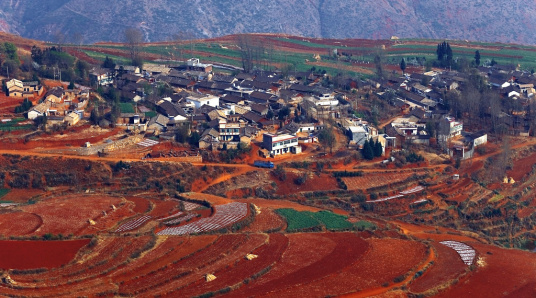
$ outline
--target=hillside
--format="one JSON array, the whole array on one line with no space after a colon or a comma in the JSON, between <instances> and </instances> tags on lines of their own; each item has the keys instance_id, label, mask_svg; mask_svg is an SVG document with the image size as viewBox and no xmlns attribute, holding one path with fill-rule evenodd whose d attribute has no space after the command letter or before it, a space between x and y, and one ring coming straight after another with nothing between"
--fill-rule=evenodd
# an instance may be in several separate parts
<instances>
[{"instance_id":1,"label":"hillside","mask_svg":"<svg viewBox=\"0 0 536 298\"><path fill-rule=\"evenodd\" d=\"M536 44L536 36L530 34L536 27L536 19L532 17L536 9L519 0L497 1L485 0L469 2L460 0L402 1L389 0L381 1L312 0L306 1L251 1L241 0L226 4L220 1L173 1L169 0L135 1L128 0L116 1L51 0L39 1L10 0L0 10L0 30L39 40L54 40L59 31L68 39L77 33L82 34L86 43L101 41L121 41L126 27L137 27L143 30L147 41L168 41L174 34L190 32L186 35L202 38L249 32L283 33L311 37L336 38L365 38L384 39L393 36L412 38L462 39L527 44Z\"/></svg>"}]
</instances>

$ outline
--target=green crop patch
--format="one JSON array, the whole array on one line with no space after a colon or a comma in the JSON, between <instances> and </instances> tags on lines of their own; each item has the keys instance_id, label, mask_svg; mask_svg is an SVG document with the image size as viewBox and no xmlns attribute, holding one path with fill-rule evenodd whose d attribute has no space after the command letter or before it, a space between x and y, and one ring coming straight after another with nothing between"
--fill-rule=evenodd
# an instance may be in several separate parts
<instances>
[{"instance_id":1,"label":"green crop patch","mask_svg":"<svg viewBox=\"0 0 536 298\"><path fill-rule=\"evenodd\" d=\"M10 192L10 189L2 189L4 188L0 189L0 198L4 197L6 195Z\"/></svg>"},{"instance_id":2,"label":"green crop patch","mask_svg":"<svg viewBox=\"0 0 536 298\"><path fill-rule=\"evenodd\" d=\"M353 224L347 221L347 217L345 216L336 214L330 211L321 211L317 212L303 211L297 211L293 209L278 209L275 211L287 221L287 232L292 232L308 230L316 231L323 228L334 231L341 230L351 230L355 228Z\"/></svg>"}]
</instances>

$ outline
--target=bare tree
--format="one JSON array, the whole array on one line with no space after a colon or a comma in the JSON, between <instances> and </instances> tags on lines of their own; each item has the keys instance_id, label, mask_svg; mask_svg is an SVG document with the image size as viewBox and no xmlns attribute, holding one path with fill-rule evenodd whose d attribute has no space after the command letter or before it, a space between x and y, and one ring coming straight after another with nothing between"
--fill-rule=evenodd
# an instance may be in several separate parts
<instances>
[{"instance_id":1,"label":"bare tree","mask_svg":"<svg viewBox=\"0 0 536 298\"><path fill-rule=\"evenodd\" d=\"M125 35L125 41L127 44L129 48L130 53L133 64L138 64L140 59L139 58L140 44L142 43L144 39L143 34L140 29L134 28L127 28L124 33Z\"/></svg>"},{"instance_id":2,"label":"bare tree","mask_svg":"<svg viewBox=\"0 0 536 298\"><path fill-rule=\"evenodd\" d=\"M74 32L71 36L71 38L70 38L73 44L77 46L77 49L80 53L80 48L82 44L83 43L85 38L83 34L79 32Z\"/></svg>"},{"instance_id":3,"label":"bare tree","mask_svg":"<svg viewBox=\"0 0 536 298\"><path fill-rule=\"evenodd\" d=\"M246 34L241 34L238 38L238 45L240 49L241 58L242 62L242 66L244 70L246 73L251 71L253 67L253 45L250 36Z\"/></svg>"}]
</instances>

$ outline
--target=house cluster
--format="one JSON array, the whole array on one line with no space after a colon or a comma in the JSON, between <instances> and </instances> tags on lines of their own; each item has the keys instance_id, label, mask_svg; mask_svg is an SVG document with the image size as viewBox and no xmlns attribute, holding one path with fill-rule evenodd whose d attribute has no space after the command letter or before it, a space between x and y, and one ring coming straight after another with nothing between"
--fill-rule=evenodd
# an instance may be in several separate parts
<instances>
[{"instance_id":1,"label":"house cluster","mask_svg":"<svg viewBox=\"0 0 536 298\"><path fill-rule=\"evenodd\" d=\"M24 82L16 79L12 79L6 82L7 96L11 97L32 99L41 96L44 90L43 86L36 81Z\"/></svg>"},{"instance_id":2,"label":"house cluster","mask_svg":"<svg viewBox=\"0 0 536 298\"><path fill-rule=\"evenodd\" d=\"M32 120L42 116L47 116L47 120L51 123L67 123L67 125L74 125L82 119L84 115L84 111L89 101L89 90L65 89L62 87L54 87L46 92L41 103L34 106L28 111L28 118Z\"/></svg>"},{"instance_id":3,"label":"house cluster","mask_svg":"<svg viewBox=\"0 0 536 298\"><path fill-rule=\"evenodd\" d=\"M254 139L260 136L260 131L270 131L274 133L262 136L262 155L273 156L286 153L299 153L301 148L298 144L318 141L317 135L322 128L322 118L338 117L343 106L339 104L339 95L332 90L319 86L323 75L304 72L294 72L289 80L283 80L280 73L264 71L231 75L213 73L213 65L203 63L194 58L181 65L157 65L147 64L140 68L136 67L118 66L114 69L97 68L93 70L92 77L95 83L101 85L110 85L119 90L122 98L134 102L145 101L134 114L121 114L117 121L117 125L127 125L157 135L161 138L168 139L176 138L177 133L197 133L199 137L199 148L215 150L235 148L241 143L249 144ZM146 95L147 86L165 84L174 90L172 95L160 98ZM149 119L142 116L144 107L156 111L157 115Z\"/></svg>"}]
</instances>

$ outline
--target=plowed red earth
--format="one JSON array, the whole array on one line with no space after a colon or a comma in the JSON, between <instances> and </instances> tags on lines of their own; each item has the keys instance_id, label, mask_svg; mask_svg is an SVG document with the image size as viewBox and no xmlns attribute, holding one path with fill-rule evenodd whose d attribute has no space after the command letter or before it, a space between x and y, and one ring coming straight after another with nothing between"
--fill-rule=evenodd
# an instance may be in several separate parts
<instances>
[{"instance_id":1,"label":"plowed red earth","mask_svg":"<svg viewBox=\"0 0 536 298\"><path fill-rule=\"evenodd\" d=\"M293 234L287 235L290 241L289 246L282 258L271 271L254 281L244 286L237 291L231 292L231 296L238 297L267 294L279 297L298 297L295 292L304 289L309 289L309 283L323 278L328 275L338 273L350 264L359 260L364 255L368 248L367 242L352 233L326 233L324 234ZM318 296L315 291L306 291L305 297Z\"/></svg>"},{"instance_id":2,"label":"plowed red earth","mask_svg":"<svg viewBox=\"0 0 536 298\"><path fill-rule=\"evenodd\" d=\"M30 213L24 212L16 212L12 213L8 213L0 214L0 235L9 236L13 236L26 235L31 233L37 230L42 223L42 219L38 215Z\"/></svg>"},{"instance_id":3,"label":"plowed red earth","mask_svg":"<svg viewBox=\"0 0 536 298\"><path fill-rule=\"evenodd\" d=\"M299 176L294 173L288 171L285 181L281 181L281 180L271 175L272 180L277 184L277 189L276 194L283 195L302 192L307 191L312 191L333 190L338 189L337 182L335 178L329 175L324 175L318 176L314 175L313 177L308 176L304 184L299 185L294 182Z\"/></svg>"},{"instance_id":4,"label":"plowed red earth","mask_svg":"<svg viewBox=\"0 0 536 298\"><path fill-rule=\"evenodd\" d=\"M45 268L51 268L58 267L72 260L80 248L89 243L90 239L83 239L81 240L59 241L0 241L1 252L0 255L0 268L5 269L22 269Z\"/></svg>"},{"instance_id":5,"label":"plowed red earth","mask_svg":"<svg viewBox=\"0 0 536 298\"><path fill-rule=\"evenodd\" d=\"M533 166L536 162L536 153L535 153L528 156L514 161L513 170L511 170L507 171L507 173L508 177L512 177L515 181L519 181L528 174L532 171Z\"/></svg>"},{"instance_id":6,"label":"plowed red earth","mask_svg":"<svg viewBox=\"0 0 536 298\"><path fill-rule=\"evenodd\" d=\"M482 257L486 265L477 268L476 271L469 276L438 295L438 297L533 297L536 292L536 283L534 278L536 271L536 262L534 262L534 253L513 249L505 249L473 242L467 244L475 248Z\"/></svg>"},{"instance_id":7,"label":"plowed red earth","mask_svg":"<svg viewBox=\"0 0 536 298\"><path fill-rule=\"evenodd\" d=\"M139 197L128 197L127 200L132 202L134 203L134 207L132 210L136 213L142 214L145 213L150 210L151 206L150 202L147 199Z\"/></svg>"},{"instance_id":8,"label":"plowed red earth","mask_svg":"<svg viewBox=\"0 0 536 298\"><path fill-rule=\"evenodd\" d=\"M16 203L22 202L24 203L26 202L34 196L36 196L43 193L43 190L37 189L11 189L9 193L1 198L2 200L15 202Z\"/></svg>"},{"instance_id":9,"label":"plowed red earth","mask_svg":"<svg viewBox=\"0 0 536 298\"><path fill-rule=\"evenodd\" d=\"M272 200L256 198L254 199L238 199L234 201L254 204L261 208L270 208L274 209L283 208L290 208L294 209L298 211L309 211L316 212L321 210L321 209L304 205L294 202L283 200Z\"/></svg>"},{"instance_id":10,"label":"plowed red earth","mask_svg":"<svg viewBox=\"0 0 536 298\"><path fill-rule=\"evenodd\" d=\"M441 285L461 274L468 267L463 262L455 250L436 242L432 243L437 253L434 263L424 274L413 282L409 288L411 292L418 293L428 290Z\"/></svg>"},{"instance_id":11,"label":"plowed red earth","mask_svg":"<svg viewBox=\"0 0 536 298\"><path fill-rule=\"evenodd\" d=\"M285 296L301 297L310 296L324 296L355 292L360 293L381 288L383 283L392 283L394 278L405 274L422 262L426 259L426 247L422 244L417 242L397 239L368 239L369 250L359 259L347 259L347 263L343 269L323 278L309 284L305 287L296 287Z\"/></svg>"},{"instance_id":12,"label":"plowed red earth","mask_svg":"<svg viewBox=\"0 0 536 298\"><path fill-rule=\"evenodd\" d=\"M121 202L120 198L101 196L95 196L81 195L83 196L69 195L71 196L58 197L45 200L32 205L27 205L20 208L22 210L29 213L34 213L42 217L43 223L33 234L41 235L49 233L66 235L71 234L78 234L89 225L89 219L97 219L104 211L108 212L112 211L112 204L117 205Z\"/></svg>"},{"instance_id":13,"label":"plowed red earth","mask_svg":"<svg viewBox=\"0 0 536 298\"><path fill-rule=\"evenodd\" d=\"M246 228L241 230L241 232L263 232L277 230L284 230L286 227L286 223L276 214L270 209L266 208L261 210L261 213L255 216L255 221Z\"/></svg>"}]
</instances>

